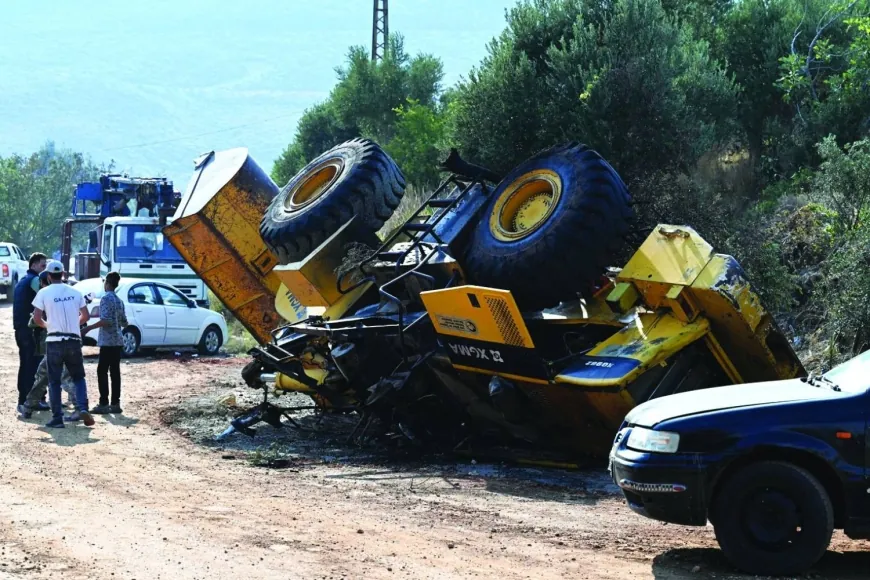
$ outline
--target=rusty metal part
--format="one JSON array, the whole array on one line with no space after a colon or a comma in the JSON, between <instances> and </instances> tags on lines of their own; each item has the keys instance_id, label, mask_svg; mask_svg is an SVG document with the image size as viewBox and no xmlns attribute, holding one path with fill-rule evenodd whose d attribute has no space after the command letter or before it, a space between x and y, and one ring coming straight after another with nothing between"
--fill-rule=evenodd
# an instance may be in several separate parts
<instances>
[{"instance_id":1,"label":"rusty metal part","mask_svg":"<svg viewBox=\"0 0 870 580\"><path fill-rule=\"evenodd\" d=\"M289 320L279 314L275 305L276 296L281 292L281 281L273 271L278 259L261 240L258 229L263 214L279 188L248 154L244 147L225 151L212 152L200 160L171 224L163 228L164 235L196 273L260 344L270 341L272 330Z\"/></svg>"}]
</instances>

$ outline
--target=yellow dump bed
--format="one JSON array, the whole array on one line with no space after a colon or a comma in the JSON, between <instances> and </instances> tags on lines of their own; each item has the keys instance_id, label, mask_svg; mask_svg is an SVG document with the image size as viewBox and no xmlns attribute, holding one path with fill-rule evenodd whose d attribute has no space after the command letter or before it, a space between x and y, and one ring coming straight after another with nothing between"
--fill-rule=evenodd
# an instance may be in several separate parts
<instances>
[{"instance_id":1,"label":"yellow dump bed","mask_svg":"<svg viewBox=\"0 0 870 580\"><path fill-rule=\"evenodd\" d=\"M259 234L259 223L267 207L278 192L278 187L250 156L246 147L208 153L197 161L195 173L191 179L172 222L163 229L164 235L218 298L261 344L271 341L271 331L281 325L299 318L292 313L280 313L276 307L276 297L282 292L282 283L273 271L278 262L276 256L266 247Z\"/></svg>"}]
</instances>

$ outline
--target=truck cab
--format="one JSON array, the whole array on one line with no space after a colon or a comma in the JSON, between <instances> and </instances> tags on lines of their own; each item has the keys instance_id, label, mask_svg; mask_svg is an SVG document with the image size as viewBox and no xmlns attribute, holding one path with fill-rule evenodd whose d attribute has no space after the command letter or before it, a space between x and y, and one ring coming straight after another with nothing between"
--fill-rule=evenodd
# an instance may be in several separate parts
<instances>
[{"instance_id":1,"label":"truck cab","mask_svg":"<svg viewBox=\"0 0 870 580\"><path fill-rule=\"evenodd\" d=\"M172 245L164 238L158 218L144 217L111 217L105 219L102 225L98 227L99 235L100 276L104 276L111 270L117 271L123 278L143 278L160 280L170 284L201 305L208 303L206 286ZM172 219L168 218L166 223L171 223Z\"/></svg>"},{"instance_id":2,"label":"truck cab","mask_svg":"<svg viewBox=\"0 0 870 580\"><path fill-rule=\"evenodd\" d=\"M180 199L180 193L174 190L173 183L165 178L146 178L115 174L102 174L98 181L78 183L74 188L71 215L63 224L61 260L67 271L72 273L71 281L87 279L105 275L112 270L118 271L123 278L145 278L166 281L180 290L189 298L204 306L208 305L208 296L205 284L193 271L174 247L165 240L161 230L171 219ZM74 237L83 248L81 231L75 232L77 226L87 226L87 249L75 255L72 251Z\"/></svg>"},{"instance_id":3,"label":"truck cab","mask_svg":"<svg viewBox=\"0 0 870 580\"><path fill-rule=\"evenodd\" d=\"M621 488L629 508L645 517L679 525L704 526L710 520L723 553L734 566L754 575L799 574L814 565L827 550L834 529L841 529L852 539L870 539L870 449L868 425L870 410L870 350L818 376L736 385L659 397L637 406L626 417L614 441L610 457L610 472L615 484Z\"/></svg>"}]
</instances>

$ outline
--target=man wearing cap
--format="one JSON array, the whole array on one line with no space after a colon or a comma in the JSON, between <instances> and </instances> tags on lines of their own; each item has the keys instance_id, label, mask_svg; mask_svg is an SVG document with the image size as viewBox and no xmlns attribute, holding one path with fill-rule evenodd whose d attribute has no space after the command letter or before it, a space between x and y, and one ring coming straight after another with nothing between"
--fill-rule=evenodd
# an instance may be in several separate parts
<instances>
[{"instance_id":1,"label":"man wearing cap","mask_svg":"<svg viewBox=\"0 0 870 580\"><path fill-rule=\"evenodd\" d=\"M33 385L24 403L18 406L18 412L25 418L30 418L35 410L42 410L50 408L47 404L43 405L48 386L47 360L45 356L46 330L35 322L32 314L28 325L33 332L37 348L36 353L42 359L37 368ZM74 407L75 388L68 369L64 366L62 377L62 389L68 393L69 403ZM49 286L51 282L47 271L42 271L38 279L40 284L39 289Z\"/></svg>"},{"instance_id":2,"label":"man wearing cap","mask_svg":"<svg viewBox=\"0 0 870 580\"><path fill-rule=\"evenodd\" d=\"M82 351L81 328L89 318L86 302L82 293L73 287L63 283L64 268L60 262L53 260L47 264L51 285L39 291L33 301L34 311L34 319L37 324L47 329L46 340L46 354L49 383L49 400L53 416L47 427L64 428L64 421L61 398L61 376L64 365L68 369L76 388L76 406L78 410L66 420L73 421L82 420L86 426L94 425L94 420L88 411L88 402Z\"/></svg>"}]
</instances>

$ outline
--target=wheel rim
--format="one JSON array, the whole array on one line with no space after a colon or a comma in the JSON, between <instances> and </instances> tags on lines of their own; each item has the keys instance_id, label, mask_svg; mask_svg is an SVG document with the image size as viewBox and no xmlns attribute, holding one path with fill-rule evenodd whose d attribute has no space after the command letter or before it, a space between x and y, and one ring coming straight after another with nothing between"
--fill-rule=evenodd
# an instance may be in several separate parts
<instances>
[{"instance_id":1,"label":"wheel rim","mask_svg":"<svg viewBox=\"0 0 870 580\"><path fill-rule=\"evenodd\" d=\"M535 170L520 177L508 186L498 198L490 218L490 231L496 239L507 242L519 240L527 237L540 228L551 216L562 194L561 180L557 174L548 170Z\"/></svg>"},{"instance_id":2,"label":"wheel rim","mask_svg":"<svg viewBox=\"0 0 870 580\"><path fill-rule=\"evenodd\" d=\"M136 338L132 332L123 332L123 349L125 354L131 355L135 352L136 348Z\"/></svg>"},{"instance_id":3,"label":"wheel rim","mask_svg":"<svg viewBox=\"0 0 870 580\"><path fill-rule=\"evenodd\" d=\"M219 339L216 332L213 329L206 334L205 344L207 351L211 353L216 352L219 347Z\"/></svg>"},{"instance_id":4,"label":"wheel rim","mask_svg":"<svg viewBox=\"0 0 870 580\"><path fill-rule=\"evenodd\" d=\"M344 165L341 159L329 159L314 168L309 176L303 180L290 191L285 200L284 206L287 211L292 212L297 211L309 205L321 197L335 182L342 171Z\"/></svg>"},{"instance_id":5,"label":"wheel rim","mask_svg":"<svg viewBox=\"0 0 870 580\"><path fill-rule=\"evenodd\" d=\"M792 546L801 534L803 518L799 506L788 494L780 490L765 488L758 491L744 501L742 522L747 537L757 546L767 550L781 550Z\"/></svg>"}]
</instances>

